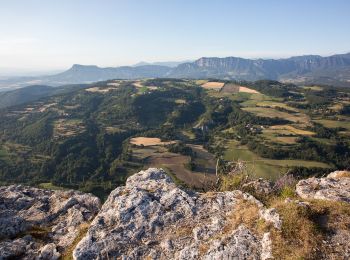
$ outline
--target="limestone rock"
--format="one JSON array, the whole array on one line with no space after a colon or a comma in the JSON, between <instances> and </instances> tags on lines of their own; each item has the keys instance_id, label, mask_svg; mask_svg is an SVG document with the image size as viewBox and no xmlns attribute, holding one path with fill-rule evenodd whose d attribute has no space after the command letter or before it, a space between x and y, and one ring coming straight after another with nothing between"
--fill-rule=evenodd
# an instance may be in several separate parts
<instances>
[{"instance_id":1,"label":"limestone rock","mask_svg":"<svg viewBox=\"0 0 350 260\"><path fill-rule=\"evenodd\" d=\"M350 171L335 171L331 173L326 177L331 178L343 178L350 177Z\"/></svg>"},{"instance_id":2,"label":"limestone rock","mask_svg":"<svg viewBox=\"0 0 350 260\"><path fill-rule=\"evenodd\" d=\"M273 185L271 181L265 180L261 178L254 180L247 183L243 185L244 190L251 190L255 193L261 195L267 195L272 193L273 191Z\"/></svg>"},{"instance_id":3,"label":"limestone rock","mask_svg":"<svg viewBox=\"0 0 350 260\"><path fill-rule=\"evenodd\" d=\"M350 203L350 178L344 172L336 171L337 172L330 173L327 177L323 178L315 178L315 177L299 181L296 187L296 192L301 198L306 199L319 199L335 201L341 201L345 202Z\"/></svg>"},{"instance_id":4,"label":"limestone rock","mask_svg":"<svg viewBox=\"0 0 350 260\"><path fill-rule=\"evenodd\" d=\"M73 253L74 259L84 260L95 259L213 259L266 259L271 256L269 236L251 230L243 224L235 225L231 217L237 206L244 201L252 202L260 211L260 218L266 221L272 221L275 226L280 221L276 212L266 210L260 202L250 195L240 191L199 193L178 188L171 179L163 170L152 168L140 172L128 178L125 186L116 188L109 196L99 213L93 221L86 235L79 243Z\"/></svg>"},{"instance_id":5,"label":"limestone rock","mask_svg":"<svg viewBox=\"0 0 350 260\"><path fill-rule=\"evenodd\" d=\"M0 187L0 259L58 259L65 248L71 245L79 231L80 225L88 222L92 220L98 212L100 207L100 202L98 198L92 195L83 193L76 191L53 191L40 189L18 185Z\"/></svg>"}]
</instances>

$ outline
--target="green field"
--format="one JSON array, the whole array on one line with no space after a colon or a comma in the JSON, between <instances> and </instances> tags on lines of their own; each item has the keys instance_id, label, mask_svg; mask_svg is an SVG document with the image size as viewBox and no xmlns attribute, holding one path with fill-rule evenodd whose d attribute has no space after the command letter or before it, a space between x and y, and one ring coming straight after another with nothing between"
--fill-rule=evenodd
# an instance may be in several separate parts
<instances>
[{"instance_id":1,"label":"green field","mask_svg":"<svg viewBox=\"0 0 350 260\"><path fill-rule=\"evenodd\" d=\"M322 87L318 86L303 86L302 88L304 89L316 91L321 91L324 89Z\"/></svg>"},{"instance_id":2,"label":"green field","mask_svg":"<svg viewBox=\"0 0 350 260\"><path fill-rule=\"evenodd\" d=\"M297 109L289 106L284 103L272 101L261 101L256 103L256 106L261 107L278 108L282 108L292 112L292 113L294 112L298 113L300 111Z\"/></svg>"},{"instance_id":3,"label":"green field","mask_svg":"<svg viewBox=\"0 0 350 260\"><path fill-rule=\"evenodd\" d=\"M194 140L195 139L195 135L192 131L186 130L184 130L180 132L182 133L182 134L191 140Z\"/></svg>"},{"instance_id":4,"label":"green field","mask_svg":"<svg viewBox=\"0 0 350 260\"><path fill-rule=\"evenodd\" d=\"M320 119L316 120L313 120L313 121L321 124L328 128L336 128L340 127L345 128L348 130L350 130L350 122L348 121L340 121L324 119Z\"/></svg>"},{"instance_id":5,"label":"green field","mask_svg":"<svg viewBox=\"0 0 350 260\"><path fill-rule=\"evenodd\" d=\"M38 184L38 187L43 189L56 190L65 190L65 188L54 185L52 183L48 182L49 183L42 183Z\"/></svg>"},{"instance_id":6,"label":"green field","mask_svg":"<svg viewBox=\"0 0 350 260\"><path fill-rule=\"evenodd\" d=\"M4 158L5 160L8 155L7 151L3 149L0 149L0 159L4 160Z\"/></svg>"},{"instance_id":7,"label":"green field","mask_svg":"<svg viewBox=\"0 0 350 260\"><path fill-rule=\"evenodd\" d=\"M309 124L310 120L308 116L304 114L299 113L297 114L293 114L286 112L277 110L272 108L264 107L244 107L243 110L254 114L258 116L264 117L275 118L279 118L288 120L292 122L299 123Z\"/></svg>"},{"instance_id":8,"label":"green field","mask_svg":"<svg viewBox=\"0 0 350 260\"><path fill-rule=\"evenodd\" d=\"M253 93L255 94L247 93L238 93L235 95L240 96L247 98L246 99L246 101L241 103L240 105L244 107L252 107L256 106L257 103L262 102L277 102L282 101L282 99L274 97L271 97L263 94L259 94Z\"/></svg>"},{"instance_id":9,"label":"green field","mask_svg":"<svg viewBox=\"0 0 350 260\"><path fill-rule=\"evenodd\" d=\"M266 140L277 143L286 144L292 144L296 143L296 139L300 136L312 136L316 134L317 133L297 128L291 125L275 125L277 126L272 126L264 129L262 133L262 135Z\"/></svg>"},{"instance_id":10,"label":"green field","mask_svg":"<svg viewBox=\"0 0 350 260\"><path fill-rule=\"evenodd\" d=\"M239 145L238 141L229 141L227 148L224 154L224 159L230 161L243 161L247 164L248 170L252 176L257 177L261 177L273 180L284 174L288 171L288 168L297 166L310 167L328 168L331 166L322 162L299 160L279 160L269 159L263 158L251 151L245 146Z\"/></svg>"}]
</instances>

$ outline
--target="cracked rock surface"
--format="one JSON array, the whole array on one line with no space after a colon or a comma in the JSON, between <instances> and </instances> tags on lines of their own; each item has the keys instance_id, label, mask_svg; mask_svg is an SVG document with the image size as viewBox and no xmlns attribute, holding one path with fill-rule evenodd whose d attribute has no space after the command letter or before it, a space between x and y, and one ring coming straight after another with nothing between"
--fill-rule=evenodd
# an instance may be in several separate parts
<instances>
[{"instance_id":1,"label":"cracked rock surface","mask_svg":"<svg viewBox=\"0 0 350 260\"><path fill-rule=\"evenodd\" d=\"M58 259L67 247L71 245L79 232L81 225L90 222L96 215L100 208L100 202L98 198L90 194L86 194L76 191L56 191L46 190L18 185L0 187L0 259Z\"/></svg>"},{"instance_id":2,"label":"cracked rock surface","mask_svg":"<svg viewBox=\"0 0 350 260\"><path fill-rule=\"evenodd\" d=\"M315 177L299 181L296 187L296 192L301 198L306 199L317 199L335 201L341 201L345 202L350 203L350 173L343 171L338 171L330 173L326 178L315 178Z\"/></svg>"},{"instance_id":3,"label":"cracked rock surface","mask_svg":"<svg viewBox=\"0 0 350 260\"><path fill-rule=\"evenodd\" d=\"M249 194L240 191L200 193L184 190L176 186L169 176L161 169L153 168L140 172L128 178L126 185L115 189L110 195L97 216L92 222L86 235L76 247L73 253L74 259L84 260L93 259L242 259L266 259L271 257L271 242L268 233L258 234L242 224L235 226L230 217L238 205L244 201L248 201L257 207L260 218L278 228L282 225L278 215L274 210L266 210L262 204Z\"/></svg>"}]
</instances>

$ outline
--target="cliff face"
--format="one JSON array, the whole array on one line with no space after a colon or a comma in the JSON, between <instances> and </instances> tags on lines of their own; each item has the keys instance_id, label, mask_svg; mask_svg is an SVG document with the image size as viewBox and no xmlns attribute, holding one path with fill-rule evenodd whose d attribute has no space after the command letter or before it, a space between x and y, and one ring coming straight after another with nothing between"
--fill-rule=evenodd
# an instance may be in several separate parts
<instances>
[{"instance_id":1,"label":"cliff face","mask_svg":"<svg viewBox=\"0 0 350 260\"><path fill-rule=\"evenodd\" d=\"M275 208L267 208L251 195L238 190L234 191L200 193L181 189L160 169L152 168L134 175L127 180L126 185L115 189L101 208L99 200L94 196L74 191L51 191L20 186L0 187L0 259L58 259L70 252L69 256L79 260L100 259L269 259L276 253L278 259L289 247L287 239L282 243L275 243L275 239L282 239L284 231L303 220L307 224L319 214L317 222L321 229L320 236L314 236L311 252L316 252L320 259L348 259L350 255L350 232L348 227L350 220L346 212L349 212L350 182L350 172L335 172L324 178L312 178L300 181L295 188L299 199L280 199ZM292 236L290 241L298 243L307 233L297 238ZM340 210L336 207L342 203L346 206ZM298 211L302 215L297 215L290 210ZM288 245L279 248L275 245ZM320 206L327 210L321 210ZM297 229L295 234L299 236Z\"/></svg>"},{"instance_id":2,"label":"cliff face","mask_svg":"<svg viewBox=\"0 0 350 260\"><path fill-rule=\"evenodd\" d=\"M195 61L182 63L176 66L167 66L170 64L142 64L142 66L133 66L111 67L103 68L92 65L81 65L75 64L69 69L61 73L54 75L38 77L23 77L0 80L0 88L8 88L10 85L16 88L30 85L34 80L38 84L54 86L61 86L67 84L79 84L104 80L117 79L165 78L212 78L225 79L246 80L253 81L262 79L279 80L301 84L333 84L336 86L349 86L350 74L350 53L324 57L313 55L298 56L282 59L249 59L237 57L227 57L223 58L213 57L203 57Z\"/></svg>"}]
</instances>

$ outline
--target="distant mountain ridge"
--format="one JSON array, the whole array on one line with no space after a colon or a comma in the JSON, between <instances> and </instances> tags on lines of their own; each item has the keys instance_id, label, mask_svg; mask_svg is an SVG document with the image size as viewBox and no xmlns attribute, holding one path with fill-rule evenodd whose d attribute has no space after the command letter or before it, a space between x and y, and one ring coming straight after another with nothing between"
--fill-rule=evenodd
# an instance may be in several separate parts
<instances>
[{"instance_id":1,"label":"distant mountain ridge","mask_svg":"<svg viewBox=\"0 0 350 260\"><path fill-rule=\"evenodd\" d=\"M268 79L301 84L326 84L338 86L350 86L350 53L345 54L340 54L324 57L317 55L312 55L298 56L282 59L248 59L237 57L228 57L224 58L212 57L203 57L193 62L188 62L180 64L175 67L143 63L132 66L111 67L103 68L93 65L86 66L76 64L66 71L55 75L40 77L27 77L4 80L0 80L0 88L16 88L35 84L57 86L68 84L72 84L89 83L103 80L114 79L131 79L168 77L169 78L212 78L232 80L252 80Z\"/></svg>"},{"instance_id":2,"label":"distant mountain ridge","mask_svg":"<svg viewBox=\"0 0 350 260\"><path fill-rule=\"evenodd\" d=\"M146 65L134 67L128 66L100 68L100 67L93 65L88 66L84 65L74 64L70 69L64 72L48 77L49 80L54 81L61 81L65 83L86 83L105 80L118 78L119 79L129 79L142 78L157 77L161 77L168 73L172 69L166 66L152 65Z\"/></svg>"},{"instance_id":3,"label":"distant mountain ridge","mask_svg":"<svg viewBox=\"0 0 350 260\"><path fill-rule=\"evenodd\" d=\"M213 57L205 58L201 58L192 63L187 63L177 66L172 72L172 76L176 77L211 78L249 80L269 79L287 81L300 81L303 77L305 82L310 81L318 81L322 73L334 81L344 81L344 83L350 83L350 53L341 55L335 55L327 57L323 57L316 55L298 56L285 59L247 59L236 57L219 58Z\"/></svg>"},{"instance_id":4,"label":"distant mountain ridge","mask_svg":"<svg viewBox=\"0 0 350 260\"><path fill-rule=\"evenodd\" d=\"M193 62L189 60L185 60L187 61L173 61L157 62L146 62L142 61L132 66L135 67L147 65L152 65L165 66L173 68L181 64L189 62Z\"/></svg>"}]
</instances>

